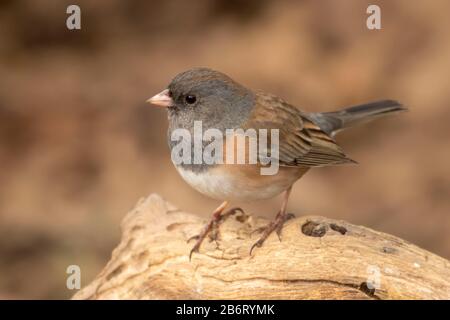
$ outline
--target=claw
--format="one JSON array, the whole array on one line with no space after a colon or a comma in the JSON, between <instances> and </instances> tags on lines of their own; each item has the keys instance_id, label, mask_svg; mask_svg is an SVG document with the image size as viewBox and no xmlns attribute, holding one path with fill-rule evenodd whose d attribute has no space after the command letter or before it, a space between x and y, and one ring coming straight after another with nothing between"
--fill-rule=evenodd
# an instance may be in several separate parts
<instances>
[{"instance_id":1,"label":"claw","mask_svg":"<svg viewBox=\"0 0 450 320\"><path fill-rule=\"evenodd\" d=\"M194 252L198 252L199 246L197 246L197 243L191 250L189 256L189 260L191 263L191 259Z\"/></svg>"},{"instance_id":2,"label":"claw","mask_svg":"<svg viewBox=\"0 0 450 320\"><path fill-rule=\"evenodd\" d=\"M262 244L261 239L259 240L253 244L250 250L249 255L252 256L252 253L255 247L261 247Z\"/></svg>"},{"instance_id":3,"label":"claw","mask_svg":"<svg viewBox=\"0 0 450 320\"><path fill-rule=\"evenodd\" d=\"M255 233L260 233L264 231L268 226L263 226L265 227L259 227L254 230L253 229L250 233L250 235L253 235Z\"/></svg>"},{"instance_id":4,"label":"claw","mask_svg":"<svg viewBox=\"0 0 450 320\"><path fill-rule=\"evenodd\" d=\"M196 240L198 240L200 236L201 235L195 235L186 240L186 243L188 243L195 239Z\"/></svg>"},{"instance_id":5,"label":"claw","mask_svg":"<svg viewBox=\"0 0 450 320\"><path fill-rule=\"evenodd\" d=\"M286 221L295 217L293 214L286 214L282 212L284 211L280 211L277 215L274 221L273 221L265 227L262 228L263 229L263 233L260 239L254 244L253 245L250 250L250 257L255 247L261 247L262 245L272 232L275 231L277 235L280 242L281 242L281 233L283 226ZM259 228L251 232L259 231L261 228Z\"/></svg>"},{"instance_id":6,"label":"claw","mask_svg":"<svg viewBox=\"0 0 450 320\"><path fill-rule=\"evenodd\" d=\"M281 227L277 227L275 231L279 241L280 242L282 241L281 234L282 229Z\"/></svg>"}]
</instances>

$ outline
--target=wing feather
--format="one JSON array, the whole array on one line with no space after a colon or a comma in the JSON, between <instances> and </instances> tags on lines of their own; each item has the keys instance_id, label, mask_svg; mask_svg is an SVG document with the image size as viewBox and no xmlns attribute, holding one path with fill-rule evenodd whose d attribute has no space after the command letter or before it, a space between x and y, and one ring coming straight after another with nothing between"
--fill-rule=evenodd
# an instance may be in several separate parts
<instances>
[{"instance_id":1,"label":"wing feather","mask_svg":"<svg viewBox=\"0 0 450 320\"><path fill-rule=\"evenodd\" d=\"M305 113L292 106L276 96L261 92L256 93L256 104L250 117L243 127L246 129L250 128L257 129L279 129L279 161L281 166L300 166L315 167L356 162L346 156L342 149L336 143L334 139L325 132Z\"/></svg>"}]
</instances>

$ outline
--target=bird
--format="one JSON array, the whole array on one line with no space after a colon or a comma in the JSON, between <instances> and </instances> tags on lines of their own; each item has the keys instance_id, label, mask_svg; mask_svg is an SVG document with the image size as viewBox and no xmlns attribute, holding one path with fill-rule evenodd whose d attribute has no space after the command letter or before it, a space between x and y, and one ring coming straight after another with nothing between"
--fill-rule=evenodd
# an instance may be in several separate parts
<instances>
[{"instance_id":1,"label":"bird","mask_svg":"<svg viewBox=\"0 0 450 320\"><path fill-rule=\"evenodd\" d=\"M168 112L168 132L167 136L169 148L174 151L177 144L172 138L173 133L181 130L186 133L194 134L195 122L201 122L203 129L215 129L226 136L227 130L234 129L277 130L278 136L276 160L279 166L277 174L267 175L261 174L261 168L265 166L259 157L255 163L209 163L190 161L174 163L177 171L190 186L206 196L222 202L213 212L211 218L198 235L188 240L197 240L189 255L190 260L194 252L198 252L204 239L228 217L238 212L244 212L240 207L225 211L231 201L256 201L271 198L283 193L281 207L274 219L263 229L260 237L250 249L250 256L255 247L261 247L270 234L276 232L279 238L284 224L291 216L287 211L288 200L294 183L302 177L310 168L357 163L346 155L335 139L335 135L340 131L377 118L407 110L402 104L394 100L381 100L344 108L333 112L309 112L303 111L279 97L260 90L251 90L223 73L206 67L195 67L177 74L163 91L146 100L152 105L166 108ZM234 146L229 149L249 153L249 148L246 144L243 149L237 150ZM188 160L192 160L192 153ZM229 144L227 139L224 144ZM205 147L203 141L201 147Z\"/></svg>"}]
</instances>

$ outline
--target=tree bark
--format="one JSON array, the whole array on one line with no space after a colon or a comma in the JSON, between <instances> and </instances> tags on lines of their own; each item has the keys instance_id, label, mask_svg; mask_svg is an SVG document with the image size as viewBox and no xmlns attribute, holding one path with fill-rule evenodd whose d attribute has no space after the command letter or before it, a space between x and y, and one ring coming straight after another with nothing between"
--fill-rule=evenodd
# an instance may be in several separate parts
<instances>
[{"instance_id":1,"label":"tree bark","mask_svg":"<svg viewBox=\"0 0 450 320\"><path fill-rule=\"evenodd\" d=\"M111 259L94 281L74 295L73 299L450 299L450 265L449 261L396 237L342 221L316 216L303 216L287 221L282 231L282 241L278 239L276 233L272 234L260 248L256 248L250 257L249 250L259 236L257 229L267 224L267 220L239 213L231 217L219 226L218 239L213 241L205 240L198 253L194 253L190 262L189 253L194 243L187 243L187 238L199 233L205 221L195 215L181 211L154 194L139 202L133 210L127 214L122 223L122 240L113 252Z\"/></svg>"}]
</instances>

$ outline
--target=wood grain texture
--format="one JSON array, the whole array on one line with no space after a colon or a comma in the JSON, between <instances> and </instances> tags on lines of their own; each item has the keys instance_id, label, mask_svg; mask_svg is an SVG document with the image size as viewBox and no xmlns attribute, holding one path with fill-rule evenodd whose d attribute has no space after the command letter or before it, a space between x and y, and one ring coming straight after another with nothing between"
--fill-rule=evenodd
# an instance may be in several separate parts
<instances>
[{"instance_id":1,"label":"wood grain texture","mask_svg":"<svg viewBox=\"0 0 450 320\"><path fill-rule=\"evenodd\" d=\"M157 195L151 195L147 198L140 200L134 209L126 215L122 223L122 240L113 252L111 259L94 281L74 295L73 299L450 299L450 262L438 256L396 237L342 221L338 221L317 216L303 216L288 221L283 230L281 243L275 234L271 235L261 248L255 249L253 256L249 256L250 247L258 238L257 228L265 225L268 220L239 214L230 218L220 226L219 239L215 241L205 241L198 254L194 254L190 263L188 256L193 243L188 244L186 240L200 231L205 221L195 215L180 211Z\"/></svg>"}]
</instances>

